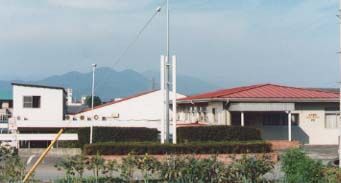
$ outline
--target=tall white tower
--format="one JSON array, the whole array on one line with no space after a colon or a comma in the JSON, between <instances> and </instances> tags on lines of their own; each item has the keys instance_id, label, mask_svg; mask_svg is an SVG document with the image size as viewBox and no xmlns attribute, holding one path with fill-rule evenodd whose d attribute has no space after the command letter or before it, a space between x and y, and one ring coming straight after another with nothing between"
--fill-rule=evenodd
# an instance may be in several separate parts
<instances>
[{"instance_id":1,"label":"tall white tower","mask_svg":"<svg viewBox=\"0 0 341 183\"><path fill-rule=\"evenodd\" d=\"M72 105L73 101L73 90L71 88L67 88L69 89L66 89L67 97L67 105Z\"/></svg>"}]
</instances>

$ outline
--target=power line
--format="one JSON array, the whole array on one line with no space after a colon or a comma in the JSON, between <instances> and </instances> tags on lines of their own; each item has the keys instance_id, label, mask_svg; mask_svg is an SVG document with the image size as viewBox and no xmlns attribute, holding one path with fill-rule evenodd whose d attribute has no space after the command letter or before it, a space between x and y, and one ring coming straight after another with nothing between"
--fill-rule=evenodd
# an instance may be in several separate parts
<instances>
[{"instance_id":1,"label":"power line","mask_svg":"<svg viewBox=\"0 0 341 183\"><path fill-rule=\"evenodd\" d=\"M166 2L166 0L156 9L156 10L143 26L135 37L122 52L115 60L112 66L113 67L120 63L122 60L122 59L134 45L139 39L147 27L151 24L152 20L156 17L156 15L160 13L162 8L165 6ZM99 81L95 88L96 89L103 84L103 81Z\"/></svg>"}]
</instances>

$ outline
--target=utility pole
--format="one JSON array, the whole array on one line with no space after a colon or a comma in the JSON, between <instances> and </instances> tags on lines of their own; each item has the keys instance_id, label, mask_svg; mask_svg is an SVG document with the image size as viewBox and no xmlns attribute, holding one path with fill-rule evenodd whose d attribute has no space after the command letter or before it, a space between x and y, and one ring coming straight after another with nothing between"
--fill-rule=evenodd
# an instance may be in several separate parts
<instances>
[{"instance_id":1,"label":"utility pole","mask_svg":"<svg viewBox=\"0 0 341 183\"><path fill-rule=\"evenodd\" d=\"M340 71L339 69L340 74L341 74L341 4L341 0L339 0L339 12L337 16L339 19L339 53L338 51L339 57L339 65L340 63L339 67ZM340 137L341 133L341 130L339 130L339 168L341 168L341 135ZM341 122L341 80L340 81L339 86L340 87L339 94L339 119ZM341 75L340 76L340 78L341 79Z\"/></svg>"},{"instance_id":2,"label":"utility pole","mask_svg":"<svg viewBox=\"0 0 341 183\"><path fill-rule=\"evenodd\" d=\"M97 65L98 64L92 64L92 94L91 98L92 96L91 100L92 100L91 104L91 108L93 117L94 117L94 112L93 114L94 106L94 100L95 90L94 92L95 88L95 72ZM92 144L93 140L93 122L94 120L91 121L90 130L90 144Z\"/></svg>"},{"instance_id":3,"label":"utility pole","mask_svg":"<svg viewBox=\"0 0 341 183\"><path fill-rule=\"evenodd\" d=\"M172 89L173 97L172 104L173 110L172 110L173 130L173 140L172 138L173 144L175 144L177 143L177 135L176 131L177 127L177 93L177 69L176 65L177 61L176 60L176 56L173 56L172 59Z\"/></svg>"},{"instance_id":4,"label":"utility pole","mask_svg":"<svg viewBox=\"0 0 341 183\"><path fill-rule=\"evenodd\" d=\"M168 143L169 143L169 132L170 134L169 127L170 123L169 114L169 101L170 83L169 79L170 77L170 39L169 14L169 0L167 0L167 10L166 14L167 22L167 44L166 49L165 68L165 77L164 75L165 83L165 93L166 91L165 98L165 106L166 104L165 111L165 126L166 124L165 131L165 142Z\"/></svg>"},{"instance_id":5,"label":"utility pole","mask_svg":"<svg viewBox=\"0 0 341 183\"><path fill-rule=\"evenodd\" d=\"M167 32L166 41L167 39L166 45L166 55L161 57L161 80L160 84L161 88L161 91L163 95L163 114L161 120L161 143L171 143L169 138L170 136L170 115L169 111L170 99L170 84L171 86L170 78L172 74L172 78L173 106L173 116L172 114L173 126L172 130L173 132L173 143L176 144L176 126L177 112L176 114L177 106L176 101L177 97L176 86L176 57L174 56L170 59L170 25L169 0L167 0L166 4ZM172 73L170 72L172 66Z\"/></svg>"},{"instance_id":6,"label":"utility pole","mask_svg":"<svg viewBox=\"0 0 341 183\"><path fill-rule=\"evenodd\" d=\"M162 108L161 125L160 129L161 131L161 143L164 144L165 142L165 111L166 113L165 97L166 93L165 95L165 56L163 55L161 56L160 69L160 88L162 95Z\"/></svg>"}]
</instances>

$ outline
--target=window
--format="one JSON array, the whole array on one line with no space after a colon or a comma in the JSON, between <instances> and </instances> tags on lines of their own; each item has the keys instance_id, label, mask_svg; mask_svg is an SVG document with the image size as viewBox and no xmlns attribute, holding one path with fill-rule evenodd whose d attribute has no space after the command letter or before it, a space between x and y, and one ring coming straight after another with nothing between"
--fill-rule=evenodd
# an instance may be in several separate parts
<instances>
[{"instance_id":1,"label":"window","mask_svg":"<svg viewBox=\"0 0 341 183\"><path fill-rule=\"evenodd\" d=\"M299 124L299 120L300 122L299 118L299 114L292 114L291 118L292 116L292 120L290 121L292 121L292 125L294 126L298 126Z\"/></svg>"},{"instance_id":2,"label":"window","mask_svg":"<svg viewBox=\"0 0 341 183\"><path fill-rule=\"evenodd\" d=\"M288 126L288 114L286 113L279 113L273 112L275 113L267 113L263 114L263 125L266 126ZM293 126L298 126L299 124L299 114L292 114L291 117L291 121Z\"/></svg>"},{"instance_id":3,"label":"window","mask_svg":"<svg viewBox=\"0 0 341 183\"><path fill-rule=\"evenodd\" d=\"M217 123L215 122L219 121L217 119L216 109L214 108L212 108L213 122Z\"/></svg>"},{"instance_id":4,"label":"window","mask_svg":"<svg viewBox=\"0 0 341 183\"><path fill-rule=\"evenodd\" d=\"M41 98L40 96L24 96L23 99L23 107L26 108L40 108Z\"/></svg>"},{"instance_id":5,"label":"window","mask_svg":"<svg viewBox=\"0 0 341 183\"><path fill-rule=\"evenodd\" d=\"M333 129L341 127L339 116L338 114L326 114L325 117L325 128L329 129Z\"/></svg>"}]
</instances>

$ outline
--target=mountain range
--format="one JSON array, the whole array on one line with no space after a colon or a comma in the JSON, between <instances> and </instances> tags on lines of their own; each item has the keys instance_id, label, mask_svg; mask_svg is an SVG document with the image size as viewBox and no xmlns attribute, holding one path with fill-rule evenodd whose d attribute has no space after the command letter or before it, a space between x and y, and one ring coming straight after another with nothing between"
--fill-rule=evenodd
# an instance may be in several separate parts
<instances>
[{"instance_id":1,"label":"mountain range","mask_svg":"<svg viewBox=\"0 0 341 183\"><path fill-rule=\"evenodd\" d=\"M148 71L141 73L131 70L116 71L107 67L97 68L96 72L95 95L100 96L104 101L116 98L124 97L138 93L154 89L158 89L160 86L160 76L159 72L153 71ZM54 86L58 86L66 88L72 88L74 97L79 99L82 96L86 96L91 95L92 72L82 73L76 71L72 71L64 74L51 76L40 80L30 81L17 80L9 81L0 81L0 92L8 95L12 93L12 89L11 82L36 84ZM177 82L178 92L185 95L194 94L207 91L218 88L218 86L208 82L201 80L197 78L178 74Z\"/></svg>"}]
</instances>

